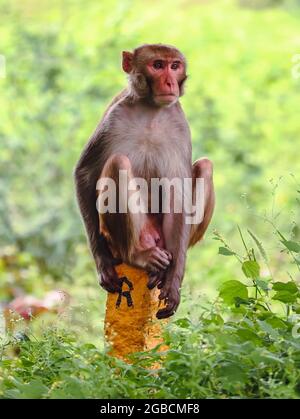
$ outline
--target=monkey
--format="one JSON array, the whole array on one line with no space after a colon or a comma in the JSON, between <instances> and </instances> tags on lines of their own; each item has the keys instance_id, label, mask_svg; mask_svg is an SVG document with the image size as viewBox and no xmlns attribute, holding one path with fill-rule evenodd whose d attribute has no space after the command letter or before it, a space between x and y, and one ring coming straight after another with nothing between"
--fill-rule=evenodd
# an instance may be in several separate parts
<instances>
[{"instance_id":1,"label":"monkey","mask_svg":"<svg viewBox=\"0 0 300 419\"><path fill-rule=\"evenodd\" d=\"M77 199L98 273L100 285L109 292L120 292L120 283L115 268L116 264L123 262L145 269L149 274L148 288L160 288L159 300L165 300L165 306L156 313L158 319L170 317L175 313L180 301L180 291L185 269L187 249L201 240L211 220L215 204L212 162L207 158L202 158L192 163L192 150L190 129L179 100L184 93L184 87L187 77L186 71L187 65L184 55L175 47L163 44L146 44L135 48L132 52L122 51L122 67L128 78L128 86L112 100L82 153L74 171ZM118 185L118 175L122 169L128 174L128 181L137 177L146 180L149 185L151 178L183 179L192 178L194 195L195 180L202 178L204 182L204 212L201 222L191 225L185 222L185 210L177 213L172 202L169 213L162 213L160 205L156 213L147 212L142 214L123 213L118 209L114 212L98 213L96 206L97 199L105 190L96 191L96 186L100 179L112 178ZM119 209L121 197L117 197Z\"/></svg>"}]
</instances>

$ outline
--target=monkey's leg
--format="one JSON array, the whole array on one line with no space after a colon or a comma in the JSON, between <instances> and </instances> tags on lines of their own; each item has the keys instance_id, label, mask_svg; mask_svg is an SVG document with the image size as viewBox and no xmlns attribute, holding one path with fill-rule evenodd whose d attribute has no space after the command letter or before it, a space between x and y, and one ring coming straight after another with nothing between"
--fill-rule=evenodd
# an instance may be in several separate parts
<instances>
[{"instance_id":1,"label":"monkey's leg","mask_svg":"<svg viewBox=\"0 0 300 419\"><path fill-rule=\"evenodd\" d=\"M116 188L116 212L110 212L100 213L100 228L106 237L115 257L119 257L124 262L151 272L157 272L164 269L169 265L171 256L168 252L160 248L157 244L160 239L157 227L150 216L141 212L135 213L131 212L127 201L137 190L128 190L128 185L130 181L134 186L134 180L131 163L128 157L124 155L113 155L107 161L102 171L100 178L110 178L115 182ZM121 190L119 195L119 170L127 170L127 191ZM106 192L104 189L99 189L99 199ZM125 209L125 212L120 212L120 208Z\"/></svg>"},{"instance_id":2,"label":"monkey's leg","mask_svg":"<svg viewBox=\"0 0 300 419\"><path fill-rule=\"evenodd\" d=\"M203 158L196 161L193 165L193 180L200 178L204 178L204 216L202 222L199 224L192 224L189 243L189 247L194 245L202 239L207 229L212 217L215 205L215 197L213 181L213 167L211 161L206 158ZM193 197L195 191L193 189ZM195 182L193 186L195 189Z\"/></svg>"},{"instance_id":3,"label":"monkey's leg","mask_svg":"<svg viewBox=\"0 0 300 419\"><path fill-rule=\"evenodd\" d=\"M157 312L157 318L165 318L171 316L176 310L179 304L180 298L180 288L184 273L185 260L187 247L193 245L202 238L208 226L212 216L214 208L214 194L212 174L212 163L207 159L201 159L193 164L193 174L194 184L193 195L197 196L195 187L197 178L204 178L204 214L202 223L190 226L186 224L184 214L179 214L172 211L172 206L170 213L164 214L163 227L163 231L167 249L172 251L173 257L173 263L169 270L166 271L166 275L159 282L155 280L151 281L148 286L157 286L161 291L159 298L163 300L167 303L165 307ZM171 206L173 201L173 196L171 199Z\"/></svg>"}]
</instances>

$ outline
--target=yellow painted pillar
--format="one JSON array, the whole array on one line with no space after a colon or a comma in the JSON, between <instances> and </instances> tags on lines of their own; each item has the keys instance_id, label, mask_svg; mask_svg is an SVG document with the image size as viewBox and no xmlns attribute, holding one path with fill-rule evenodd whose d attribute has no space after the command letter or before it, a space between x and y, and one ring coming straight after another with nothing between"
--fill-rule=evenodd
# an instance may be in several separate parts
<instances>
[{"instance_id":1,"label":"yellow painted pillar","mask_svg":"<svg viewBox=\"0 0 300 419\"><path fill-rule=\"evenodd\" d=\"M123 278L122 289L122 295L115 293L108 293L106 306L105 327L105 334L106 340L110 346L110 354L125 360L129 354L152 349L159 344L163 344L162 327L165 322L156 318L156 314L159 308L162 308L163 304L158 298L160 291L156 288L149 290L147 286L148 276L146 272L142 270L125 264L120 264L116 268L119 278ZM166 349L166 346L162 346L161 350Z\"/></svg>"}]
</instances>

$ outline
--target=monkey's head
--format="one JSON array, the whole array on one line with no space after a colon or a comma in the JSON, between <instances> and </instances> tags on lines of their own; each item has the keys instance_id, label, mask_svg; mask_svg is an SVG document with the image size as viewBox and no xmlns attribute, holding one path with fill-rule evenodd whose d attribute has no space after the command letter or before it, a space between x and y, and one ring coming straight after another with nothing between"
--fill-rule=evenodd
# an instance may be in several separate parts
<instances>
[{"instance_id":1,"label":"monkey's head","mask_svg":"<svg viewBox=\"0 0 300 419\"><path fill-rule=\"evenodd\" d=\"M186 61L182 53L174 47L160 44L153 44L149 45L144 45L137 48L132 52L123 51L122 56L122 66L124 71L129 75L129 79L131 94L135 97L145 99L157 106L169 106L177 102L178 98L183 95L183 89L184 83L187 78L186 73Z\"/></svg>"}]
</instances>

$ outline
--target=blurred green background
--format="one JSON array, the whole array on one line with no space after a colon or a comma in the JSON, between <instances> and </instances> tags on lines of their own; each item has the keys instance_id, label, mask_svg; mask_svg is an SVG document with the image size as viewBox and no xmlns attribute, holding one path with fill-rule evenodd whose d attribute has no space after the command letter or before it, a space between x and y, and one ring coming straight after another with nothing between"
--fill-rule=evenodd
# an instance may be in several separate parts
<instances>
[{"instance_id":1,"label":"blurred green background","mask_svg":"<svg viewBox=\"0 0 300 419\"><path fill-rule=\"evenodd\" d=\"M182 103L192 130L194 159L206 155L214 162L217 205L213 220L204 242L189 253L180 314L189 311L192 297L199 302L206 295L213 300L221 281L236 278L239 267L231 260L218 256L218 245L213 239L214 228L240 247L237 224L244 228L250 227L265 241L267 249L275 254L274 269L281 263L280 253L263 218L266 214L280 224L283 232L300 236L295 223L299 216L295 209L296 193L298 188L300 132L299 104L300 82L293 58L300 50L300 2L275 0L206 1L202 0L142 1L84 0L0 0L0 53L6 59L6 76L0 79L0 297L2 306L10 301L18 289L38 297L53 289L64 289L72 296L69 310L61 320L77 334L79 340L89 340L101 345L105 294L99 287L75 199L72 171L80 153L112 96L125 86L126 78L120 67L121 51L131 49L143 43L166 43L176 45L187 56L189 80ZM57 323L57 317L49 315L35 322L34 327L44 326L45 322Z\"/></svg>"}]
</instances>

